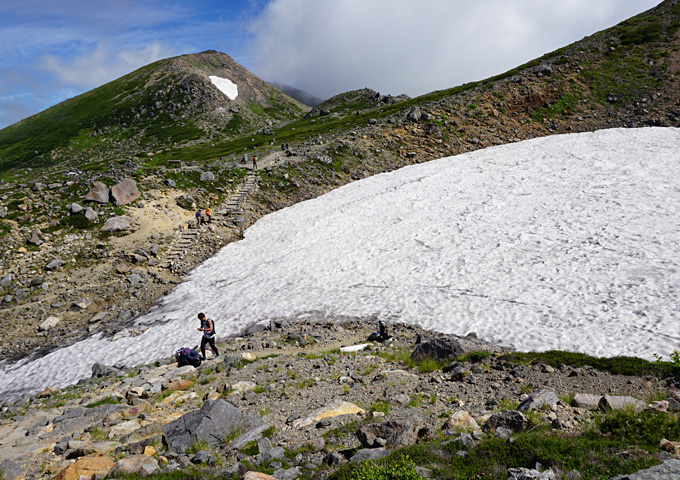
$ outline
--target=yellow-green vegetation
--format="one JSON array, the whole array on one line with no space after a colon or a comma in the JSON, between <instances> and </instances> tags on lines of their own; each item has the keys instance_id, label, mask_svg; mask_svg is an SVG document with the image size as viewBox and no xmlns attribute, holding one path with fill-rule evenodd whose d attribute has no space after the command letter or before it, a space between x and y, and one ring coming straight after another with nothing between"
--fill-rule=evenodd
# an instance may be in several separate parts
<instances>
[{"instance_id":1,"label":"yellow-green vegetation","mask_svg":"<svg viewBox=\"0 0 680 480\"><path fill-rule=\"evenodd\" d=\"M194 454L197 452L201 450L206 450L210 447L209 446L207 442L203 440L198 440L192 444L186 451L187 454Z\"/></svg>"},{"instance_id":2,"label":"yellow-green vegetation","mask_svg":"<svg viewBox=\"0 0 680 480\"><path fill-rule=\"evenodd\" d=\"M621 356L608 358L595 357L580 353L553 350L544 352L515 352L504 355L500 358L510 362L523 364L542 363L558 368L562 364L574 367L590 366L598 370L615 374L635 376L651 375L661 377L680 376L680 365L673 362L656 361L652 362L636 357Z\"/></svg>"},{"instance_id":3,"label":"yellow-green vegetation","mask_svg":"<svg viewBox=\"0 0 680 480\"><path fill-rule=\"evenodd\" d=\"M328 478L338 480L357 478L356 472L377 471L377 466L393 465L399 462L406 462L411 469L420 466L430 469L433 478L444 480L461 480L473 478L503 480L507 478L507 469L523 467L533 469L539 462L545 469L557 466L562 472L579 471L582 478L597 480L609 479L613 476L628 474L660 463L654 454L660 451L659 444L662 438L674 441L680 440L680 426L677 415L647 411L640 413L628 411L616 411L599 417L589 429L580 433L570 433L552 430L545 426L536 426L528 432L516 434L511 443L505 440L488 437L475 447L469 449L467 457L460 457L454 454L460 449L460 444L452 443L442 445L439 440L428 441L396 451L390 456L374 464L345 465ZM364 477L362 478L412 478L411 477ZM443 448L449 455L437 454Z\"/></svg>"},{"instance_id":4,"label":"yellow-green vegetation","mask_svg":"<svg viewBox=\"0 0 680 480\"><path fill-rule=\"evenodd\" d=\"M118 404L123 400L119 397L107 397L97 401L84 406L87 408L93 408L101 405L112 404Z\"/></svg>"},{"instance_id":5,"label":"yellow-green vegetation","mask_svg":"<svg viewBox=\"0 0 680 480\"><path fill-rule=\"evenodd\" d=\"M389 414L390 408L389 402L388 402L384 400L382 400L372 403L368 410L372 412L381 412L385 414L385 415Z\"/></svg>"},{"instance_id":6,"label":"yellow-green vegetation","mask_svg":"<svg viewBox=\"0 0 680 480\"><path fill-rule=\"evenodd\" d=\"M372 461L371 460L343 468L329 477L334 480L420 480L423 478L416 469L415 463L411 461L408 455L396 456L391 461L385 460Z\"/></svg>"}]
</instances>

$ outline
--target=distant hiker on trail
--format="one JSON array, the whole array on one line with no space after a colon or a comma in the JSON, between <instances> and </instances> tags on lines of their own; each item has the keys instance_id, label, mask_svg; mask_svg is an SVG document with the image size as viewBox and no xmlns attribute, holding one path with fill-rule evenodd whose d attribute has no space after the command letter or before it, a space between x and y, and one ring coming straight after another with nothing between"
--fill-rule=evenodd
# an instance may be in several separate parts
<instances>
[{"instance_id":1,"label":"distant hiker on trail","mask_svg":"<svg viewBox=\"0 0 680 480\"><path fill-rule=\"evenodd\" d=\"M203 335L200 346L202 357L205 361L206 357L206 353L205 349L206 345L209 345L215 355L215 359L219 357L219 353L215 345L215 334L214 321L206 317L204 313L199 313L198 317L201 323L201 327L197 329L203 332Z\"/></svg>"},{"instance_id":2,"label":"distant hiker on trail","mask_svg":"<svg viewBox=\"0 0 680 480\"><path fill-rule=\"evenodd\" d=\"M209 206L208 208L206 208L205 212L207 219L207 223L211 223L212 215L212 210Z\"/></svg>"},{"instance_id":3,"label":"distant hiker on trail","mask_svg":"<svg viewBox=\"0 0 680 480\"><path fill-rule=\"evenodd\" d=\"M244 166L247 162L248 155L247 154L243 154L241 162Z\"/></svg>"},{"instance_id":4,"label":"distant hiker on trail","mask_svg":"<svg viewBox=\"0 0 680 480\"><path fill-rule=\"evenodd\" d=\"M202 212L199 208L196 213L195 215L196 219L196 227L200 226L200 225L202 222Z\"/></svg>"},{"instance_id":5,"label":"distant hiker on trail","mask_svg":"<svg viewBox=\"0 0 680 480\"><path fill-rule=\"evenodd\" d=\"M257 156L253 156L253 170L257 170Z\"/></svg>"},{"instance_id":6,"label":"distant hiker on trail","mask_svg":"<svg viewBox=\"0 0 680 480\"><path fill-rule=\"evenodd\" d=\"M282 151L285 151L285 143L282 143L281 145Z\"/></svg>"}]
</instances>

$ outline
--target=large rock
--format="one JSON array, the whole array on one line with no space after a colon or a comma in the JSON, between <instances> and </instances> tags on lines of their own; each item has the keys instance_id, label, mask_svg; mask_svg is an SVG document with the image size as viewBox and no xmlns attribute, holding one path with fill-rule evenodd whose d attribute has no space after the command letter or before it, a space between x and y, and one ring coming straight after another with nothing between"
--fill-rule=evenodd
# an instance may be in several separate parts
<instances>
[{"instance_id":1,"label":"large rock","mask_svg":"<svg viewBox=\"0 0 680 480\"><path fill-rule=\"evenodd\" d=\"M53 271L57 269L66 264L66 262L65 262L60 259L53 259L45 266L45 270L49 271Z\"/></svg>"},{"instance_id":2,"label":"large rock","mask_svg":"<svg viewBox=\"0 0 680 480\"><path fill-rule=\"evenodd\" d=\"M107 456L101 455L93 455L80 458L73 463L67 466L54 476L52 480L78 480L82 475L87 478L91 478L96 475L100 478L108 474L114 464Z\"/></svg>"},{"instance_id":3,"label":"large rock","mask_svg":"<svg viewBox=\"0 0 680 480\"><path fill-rule=\"evenodd\" d=\"M110 193L111 197L116 205L125 205L141 197L141 195L134 180L130 178L126 178L111 188Z\"/></svg>"},{"instance_id":4,"label":"large rock","mask_svg":"<svg viewBox=\"0 0 680 480\"><path fill-rule=\"evenodd\" d=\"M177 205L185 209L192 210L196 208L197 204L195 199L190 195L185 193L177 197L176 200Z\"/></svg>"},{"instance_id":5,"label":"large rock","mask_svg":"<svg viewBox=\"0 0 680 480\"><path fill-rule=\"evenodd\" d=\"M214 182L215 180L215 176L213 172L202 172L200 176L200 181L203 182Z\"/></svg>"},{"instance_id":6,"label":"large rock","mask_svg":"<svg viewBox=\"0 0 680 480\"><path fill-rule=\"evenodd\" d=\"M573 407L588 409L598 409L599 402L602 397L601 395L589 394L579 394L581 393L575 395L570 404Z\"/></svg>"},{"instance_id":7,"label":"large rock","mask_svg":"<svg viewBox=\"0 0 680 480\"><path fill-rule=\"evenodd\" d=\"M16 480L25 478L25 473L23 468L17 463L13 462L9 460L5 460L0 463L0 471L4 475L2 476L3 480Z\"/></svg>"},{"instance_id":8,"label":"large rock","mask_svg":"<svg viewBox=\"0 0 680 480\"><path fill-rule=\"evenodd\" d=\"M166 424L163 428L164 437L169 447L179 452L184 452L198 441L203 441L209 444L216 444L222 442L225 437L235 431L247 431L262 425L262 420L259 416L245 413L224 400L207 400L200 410L187 413L178 419Z\"/></svg>"},{"instance_id":9,"label":"large rock","mask_svg":"<svg viewBox=\"0 0 680 480\"><path fill-rule=\"evenodd\" d=\"M405 446L413 445L417 442L419 430L422 423L418 417L406 417L402 418L391 419L384 422L368 424L362 427L357 431L357 436L362 445L366 448L380 448L386 445Z\"/></svg>"},{"instance_id":10,"label":"large rock","mask_svg":"<svg viewBox=\"0 0 680 480\"><path fill-rule=\"evenodd\" d=\"M84 207L79 204L74 202L75 203L70 204L66 207L71 213L73 215L81 213L85 211L85 207Z\"/></svg>"},{"instance_id":11,"label":"large rock","mask_svg":"<svg viewBox=\"0 0 680 480\"><path fill-rule=\"evenodd\" d=\"M3 206L0 206L0 218L4 218L7 216L8 212L7 207Z\"/></svg>"},{"instance_id":12,"label":"large rock","mask_svg":"<svg viewBox=\"0 0 680 480\"><path fill-rule=\"evenodd\" d=\"M514 432L519 432L524 430L528 427L529 423L528 421L521 412L514 410L507 410L493 414L486 422L483 427L484 431L494 430L500 427L509 429Z\"/></svg>"},{"instance_id":13,"label":"large rock","mask_svg":"<svg viewBox=\"0 0 680 480\"><path fill-rule=\"evenodd\" d=\"M97 220L99 213L90 207L86 207L84 215L87 220L92 222L96 220Z\"/></svg>"},{"instance_id":14,"label":"large rock","mask_svg":"<svg viewBox=\"0 0 680 480\"><path fill-rule=\"evenodd\" d=\"M453 430L459 432L471 432L480 430L479 426L472 416L467 412L467 411L462 410L456 411L446 423L444 426L444 429Z\"/></svg>"},{"instance_id":15,"label":"large rock","mask_svg":"<svg viewBox=\"0 0 680 480\"><path fill-rule=\"evenodd\" d=\"M552 470L548 470L543 472L537 470L524 468L509 468L508 471L508 475L507 480L556 480L556 476Z\"/></svg>"},{"instance_id":16,"label":"large rock","mask_svg":"<svg viewBox=\"0 0 680 480\"><path fill-rule=\"evenodd\" d=\"M339 400L334 400L328 405L313 412L308 416L304 418L296 420L293 424L293 428L301 428L320 421L323 419L336 417L342 415L362 415L366 412L355 404Z\"/></svg>"},{"instance_id":17,"label":"large rock","mask_svg":"<svg viewBox=\"0 0 680 480\"><path fill-rule=\"evenodd\" d=\"M598 408L603 411L614 410L619 410L628 408L632 408L636 411L641 411L646 408L647 404L644 402L633 397L627 396L617 396L605 395L600 400L598 404Z\"/></svg>"},{"instance_id":18,"label":"large rock","mask_svg":"<svg viewBox=\"0 0 680 480\"><path fill-rule=\"evenodd\" d=\"M33 231L27 240L27 243L31 244L40 245L44 243L42 237L41 232L39 231Z\"/></svg>"},{"instance_id":19,"label":"large rock","mask_svg":"<svg viewBox=\"0 0 680 480\"><path fill-rule=\"evenodd\" d=\"M127 229L134 220L132 217L126 216L115 216L108 219L102 228L102 231L112 231L110 232L121 231Z\"/></svg>"},{"instance_id":20,"label":"large rock","mask_svg":"<svg viewBox=\"0 0 680 480\"><path fill-rule=\"evenodd\" d=\"M56 316L48 316L39 326L38 331L46 331L56 326L61 322L61 318Z\"/></svg>"},{"instance_id":21,"label":"large rock","mask_svg":"<svg viewBox=\"0 0 680 480\"><path fill-rule=\"evenodd\" d=\"M546 406L554 409L559 401L559 399L555 393L550 390L544 389L530 396L519 404L517 410L521 412L532 410L540 409Z\"/></svg>"},{"instance_id":22,"label":"large rock","mask_svg":"<svg viewBox=\"0 0 680 480\"><path fill-rule=\"evenodd\" d=\"M85 197L85 201L91 201L99 203L105 204L109 202L109 188L103 183L98 181L94 181L91 189Z\"/></svg>"},{"instance_id":23,"label":"large rock","mask_svg":"<svg viewBox=\"0 0 680 480\"><path fill-rule=\"evenodd\" d=\"M9 274L0 279L0 287L9 287L12 283L13 279L13 275L11 274Z\"/></svg>"},{"instance_id":24,"label":"large rock","mask_svg":"<svg viewBox=\"0 0 680 480\"><path fill-rule=\"evenodd\" d=\"M407 115L407 120L416 122L420 120L422 116L422 112L418 106L416 106L409 111Z\"/></svg>"},{"instance_id":25,"label":"large rock","mask_svg":"<svg viewBox=\"0 0 680 480\"><path fill-rule=\"evenodd\" d=\"M670 459L659 465L643 470L637 472L633 474L615 476L610 480L678 480L680 477L680 460L676 459Z\"/></svg>"},{"instance_id":26,"label":"large rock","mask_svg":"<svg viewBox=\"0 0 680 480\"><path fill-rule=\"evenodd\" d=\"M475 334L470 334L465 337L458 337L454 335L449 335L437 337L433 339L427 340L417 346L410 358L417 361L427 358L448 359L455 358L470 352L476 351L495 352L502 351L501 347L493 345L478 339Z\"/></svg>"},{"instance_id":27,"label":"large rock","mask_svg":"<svg viewBox=\"0 0 680 480\"><path fill-rule=\"evenodd\" d=\"M157 460L153 457L141 454L132 456L118 460L111 470L110 475L113 477L123 475L136 474L149 475L155 473L159 470L159 466Z\"/></svg>"}]
</instances>

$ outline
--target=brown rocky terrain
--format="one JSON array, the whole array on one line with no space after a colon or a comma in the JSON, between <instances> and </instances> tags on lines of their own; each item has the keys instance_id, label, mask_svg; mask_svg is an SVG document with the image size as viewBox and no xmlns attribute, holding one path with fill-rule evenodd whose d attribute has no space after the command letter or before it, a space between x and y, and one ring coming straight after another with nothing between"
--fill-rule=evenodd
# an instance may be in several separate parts
<instances>
[{"instance_id":1,"label":"brown rocky terrain","mask_svg":"<svg viewBox=\"0 0 680 480\"><path fill-rule=\"evenodd\" d=\"M341 466L386 456L405 447L423 444L440 462L449 457L474 455L474 449L496 439L521 442L533 430L574 439L593 429L609 412L624 411L656 418L678 419L677 379L613 374L586 366L553 365L539 362L524 364L504 355L504 349L481 341L475 337L435 336L413 325L387 324L392 339L383 343L365 341L378 327L376 320L366 318L310 319L300 322L290 320L273 322L268 328L248 328L242 336L219 343L221 358L205 360L200 367L180 366L169 357L139 368L121 368L93 365L91 379L62 390L47 388L39 394L4 403L0 420L0 464L5 480L51 478L115 478L123 474L160 475L175 472L190 478L326 478ZM552 458L550 464L535 467L518 458L506 459L491 478L590 478ZM680 444L674 438L662 440L653 453L630 447L610 454L631 461L628 472L635 469L633 460L644 459L645 465L662 464L672 474L679 474ZM419 473L425 478L444 478L445 469L419 454ZM343 352L347 346L361 346L353 352Z\"/></svg>"}]
</instances>

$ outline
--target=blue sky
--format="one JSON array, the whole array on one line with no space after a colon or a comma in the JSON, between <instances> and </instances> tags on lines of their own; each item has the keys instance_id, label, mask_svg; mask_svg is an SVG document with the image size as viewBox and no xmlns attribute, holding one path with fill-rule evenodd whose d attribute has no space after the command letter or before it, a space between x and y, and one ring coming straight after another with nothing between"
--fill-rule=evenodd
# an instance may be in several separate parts
<instances>
[{"instance_id":1,"label":"blue sky","mask_svg":"<svg viewBox=\"0 0 680 480\"><path fill-rule=\"evenodd\" d=\"M224 52L265 80L283 82L325 98L351 89L370 87L383 93L417 95L494 75L653 7L661 0L380 0L240 0L210 1L107 0L96 2L81 0L4 0L0 2L0 128L162 58L212 49Z\"/></svg>"}]
</instances>

